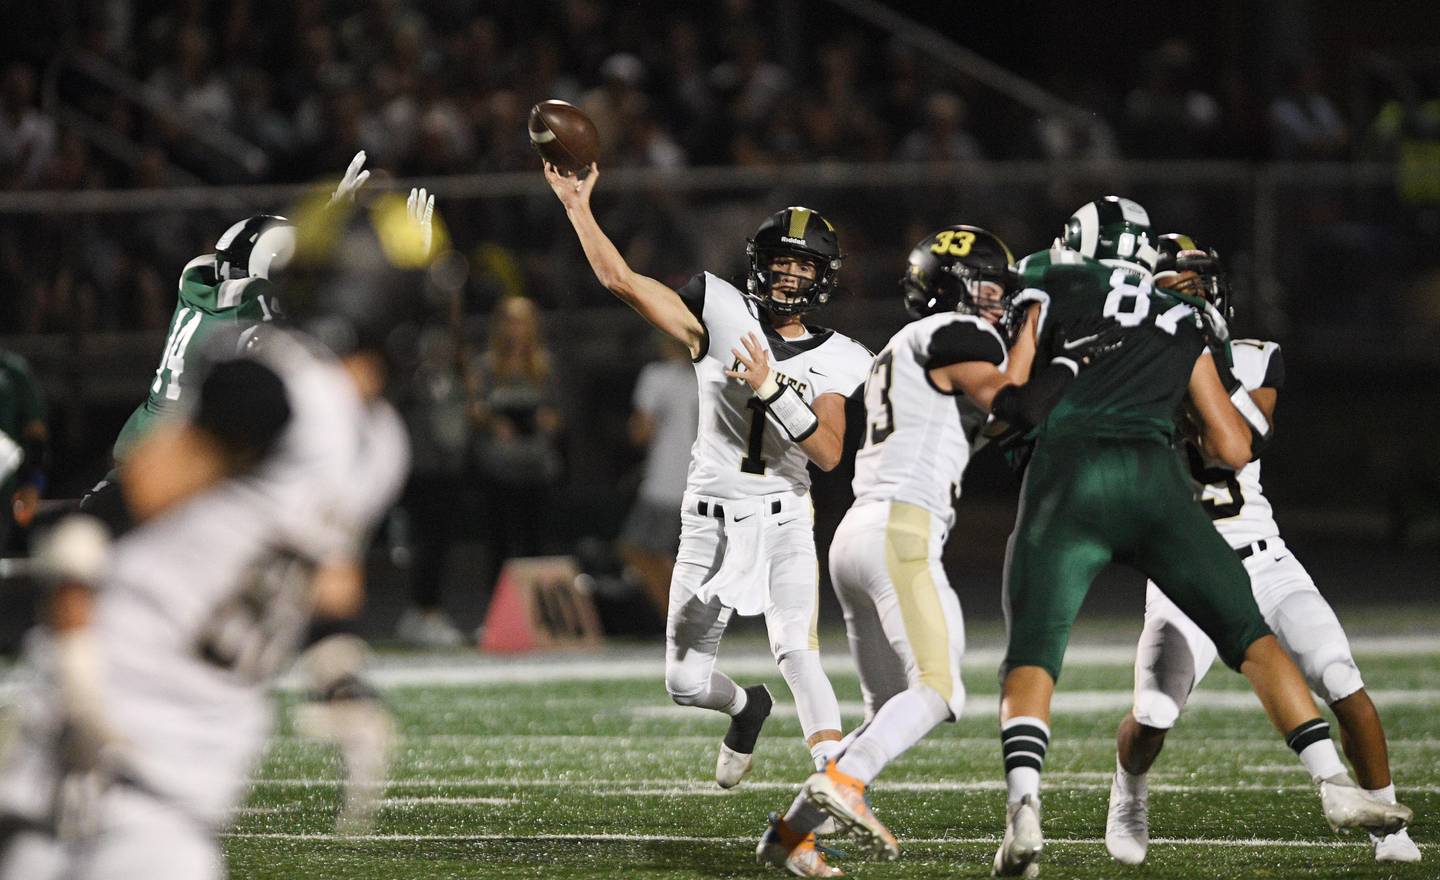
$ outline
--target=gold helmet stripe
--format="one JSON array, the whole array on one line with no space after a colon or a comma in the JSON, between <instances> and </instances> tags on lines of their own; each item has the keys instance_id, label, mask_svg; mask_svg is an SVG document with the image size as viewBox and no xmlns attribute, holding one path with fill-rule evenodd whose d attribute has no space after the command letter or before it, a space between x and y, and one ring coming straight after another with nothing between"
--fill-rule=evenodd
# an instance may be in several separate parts
<instances>
[{"instance_id":1,"label":"gold helmet stripe","mask_svg":"<svg viewBox=\"0 0 1440 880\"><path fill-rule=\"evenodd\" d=\"M796 207L790 209L790 215L787 236L791 238L804 239L807 226L812 213L809 209Z\"/></svg>"}]
</instances>

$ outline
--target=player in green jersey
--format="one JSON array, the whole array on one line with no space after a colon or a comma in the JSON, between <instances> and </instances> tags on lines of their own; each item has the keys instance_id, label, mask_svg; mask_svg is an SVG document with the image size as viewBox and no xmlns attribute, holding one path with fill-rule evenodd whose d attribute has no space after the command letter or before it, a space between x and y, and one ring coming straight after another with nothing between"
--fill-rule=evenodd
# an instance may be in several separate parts
<instances>
[{"instance_id":1,"label":"player in green jersey","mask_svg":"<svg viewBox=\"0 0 1440 880\"><path fill-rule=\"evenodd\" d=\"M177 304L171 320L162 354L145 400L133 411L118 435L111 456L117 466L156 423L180 411L198 381L196 360L210 345L237 345L248 328L275 318L275 292L269 276L272 264L283 265L295 248L295 227L282 216L259 213L232 225L217 240L214 253L195 257L183 269L179 280ZM103 520L116 535L126 530L131 522L116 480L118 468L113 468L82 500L80 508ZM330 199L330 205L352 202L371 173L363 168L367 155L362 151L355 155Z\"/></svg>"},{"instance_id":2,"label":"player in green jersey","mask_svg":"<svg viewBox=\"0 0 1440 880\"><path fill-rule=\"evenodd\" d=\"M1174 448L1177 416L1187 409L1207 453L1237 470L1251 460L1253 437L1269 429L1254 403L1231 396L1224 319L1202 299L1152 286L1156 242L1143 207L1114 196L1086 205L1070 217L1058 246L1021 262L1021 302L1040 302L1039 361L1051 357L1051 370L1062 369L1067 347L1085 345L1097 319L1124 332L1122 348L1073 378L1050 413L1027 427L1034 449L1022 486L1019 511L1007 554L1004 589L1009 640L1002 673L1001 732L1009 802L1005 836L993 862L996 875L1035 877L1043 844L1039 814L1039 779L1049 739L1049 707L1073 621L1095 575L1110 561L1126 562L1145 574L1215 642L1222 660L1248 677L1272 721L1319 784L1324 812L1332 826L1394 831L1410 820L1410 809L1382 803L1358 788L1345 770L1301 673L1263 622L1241 561L1208 522Z\"/></svg>"}]
</instances>

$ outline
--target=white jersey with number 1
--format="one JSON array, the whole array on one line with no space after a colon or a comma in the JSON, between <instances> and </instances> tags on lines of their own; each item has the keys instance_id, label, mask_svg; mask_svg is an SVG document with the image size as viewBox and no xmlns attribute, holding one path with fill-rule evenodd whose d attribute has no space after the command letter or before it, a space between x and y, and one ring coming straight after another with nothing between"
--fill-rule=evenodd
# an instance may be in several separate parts
<instances>
[{"instance_id":1,"label":"white jersey with number 1","mask_svg":"<svg viewBox=\"0 0 1440 880\"><path fill-rule=\"evenodd\" d=\"M852 394L866 378L873 356L864 346L830 329L814 328L803 339L784 339L758 316L758 307L731 284L710 273L697 274L678 293L705 326L704 351L695 364L699 398L699 421L688 478L689 493L716 498L747 498L787 492L799 495L809 491L808 456L770 417L747 384L725 377L725 370L737 367L732 349L744 352L743 337L753 332L767 351L778 382L793 386L808 405L825 393Z\"/></svg>"}]
</instances>

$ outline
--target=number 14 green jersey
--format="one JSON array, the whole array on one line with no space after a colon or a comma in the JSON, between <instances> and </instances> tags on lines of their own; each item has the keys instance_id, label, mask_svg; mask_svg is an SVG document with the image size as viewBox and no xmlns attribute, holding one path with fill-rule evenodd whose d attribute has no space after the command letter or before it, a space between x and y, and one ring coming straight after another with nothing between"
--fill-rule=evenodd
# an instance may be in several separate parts
<instances>
[{"instance_id":1,"label":"number 14 green jersey","mask_svg":"<svg viewBox=\"0 0 1440 880\"><path fill-rule=\"evenodd\" d=\"M273 311L272 285L264 278L222 280L217 277L215 254L208 254L193 259L185 267L179 280L177 305L170 324L160 362L152 380L147 398L132 413L117 438L113 451L114 460L120 462L129 450L159 419L175 412L188 397L197 380L193 370L196 354L204 350L205 340L223 327L235 332L247 325L271 319Z\"/></svg>"},{"instance_id":2,"label":"number 14 green jersey","mask_svg":"<svg viewBox=\"0 0 1440 880\"><path fill-rule=\"evenodd\" d=\"M1086 334L1112 321L1124 329L1122 348L1081 371L1044 423L1035 430L1034 437L1065 433L1101 437L1150 437L1169 441L1176 432L1176 421L1194 365L1206 346L1194 307L1153 286L1150 275L1138 268L1108 266L1069 251L1053 250L1030 255L1019 266L1022 290L1017 302L1041 302L1038 363L1067 354L1056 341L1056 328L1066 327L1073 345L1085 341Z\"/></svg>"}]
</instances>

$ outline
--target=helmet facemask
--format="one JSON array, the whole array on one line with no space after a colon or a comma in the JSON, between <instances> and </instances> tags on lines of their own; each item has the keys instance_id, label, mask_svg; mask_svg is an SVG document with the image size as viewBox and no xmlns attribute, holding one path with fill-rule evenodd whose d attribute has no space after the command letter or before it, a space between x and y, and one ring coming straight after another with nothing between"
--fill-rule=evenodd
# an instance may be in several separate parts
<instances>
[{"instance_id":1,"label":"helmet facemask","mask_svg":"<svg viewBox=\"0 0 1440 880\"><path fill-rule=\"evenodd\" d=\"M809 208L791 207L768 217L746 244L748 270L745 295L770 314L787 316L802 314L828 302L834 289L842 258L833 225L821 215ZM776 260L799 260L815 268L813 278L790 271L771 269ZM776 297L777 284L783 289L782 296Z\"/></svg>"}]
</instances>

